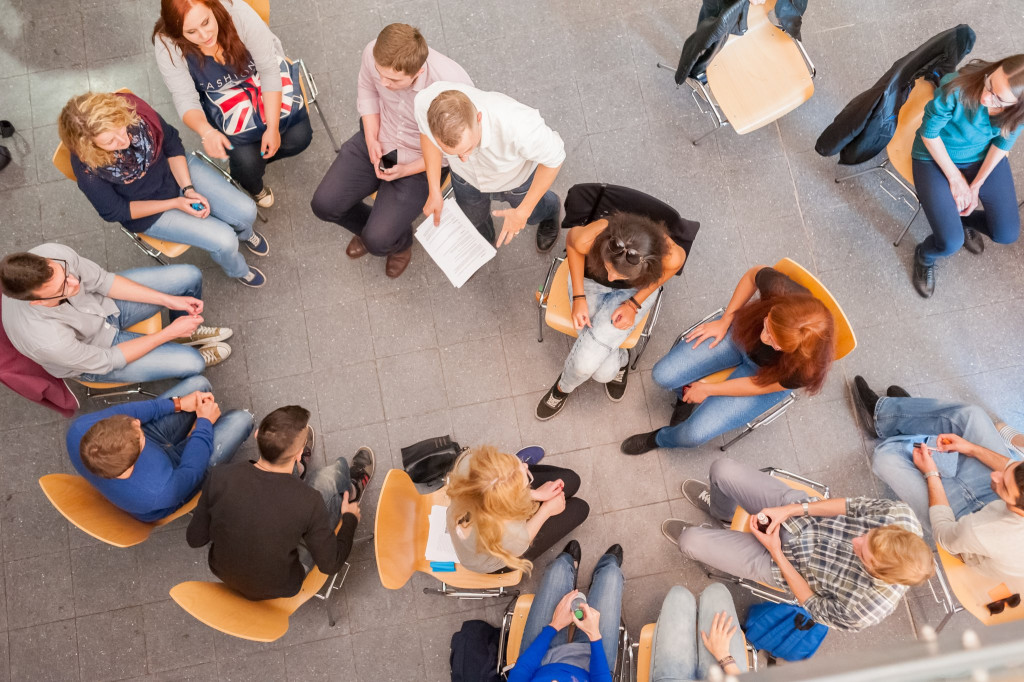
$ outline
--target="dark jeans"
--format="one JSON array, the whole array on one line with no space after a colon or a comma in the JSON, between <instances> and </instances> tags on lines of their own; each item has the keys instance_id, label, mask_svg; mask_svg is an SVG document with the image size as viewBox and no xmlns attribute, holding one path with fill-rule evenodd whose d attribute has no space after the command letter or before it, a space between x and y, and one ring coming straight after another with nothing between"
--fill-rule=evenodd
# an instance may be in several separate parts
<instances>
[{"instance_id":1,"label":"dark jeans","mask_svg":"<svg viewBox=\"0 0 1024 682\"><path fill-rule=\"evenodd\" d=\"M584 522L589 513L589 505L584 501L574 497L578 491L581 483L580 476L569 469L539 464L528 467L534 478L532 486L535 489L550 481L561 479L564 483L563 491L566 498L566 506L563 512L548 519L539 530L530 547L522 557L528 560L533 561Z\"/></svg>"},{"instance_id":2,"label":"dark jeans","mask_svg":"<svg viewBox=\"0 0 1024 682\"><path fill-rule=\"evenodd\" d=\"M918 197L933 233L921 243L921 255L925 265L933 265L937 259L956 253L963 245L965 227L974 229L998 243L1007 244L1017 241L1020 229L1020 219L1014 185L1008 159L1004 158L993 170L980 189L979 195L982 206L961 219L949 187L949 181L936 163L931 160L913 160L913 178ZM969 164L957 164L969 183L974 179L983 162L979 161Z\"/></svg>"},{"instance_id":3,"label":"dark jeans","mask_svg":"<svg viewBox=\"0 0 1024 682\"><path fill-rule=\"evenodd\" d=\"M343 144L336 158L320 183L311 201L312 212L321 220L336 223L361 238L368 252L377 257L408 250L413 244L412 222L420 215L429 193L426 174L421 173L391 181L383 181L378 178L370 161L363 131L360 125L360 130ZM363 201L375 191L377 195L372 207Z\"/></svg>"},{"instance_id":4,"label":"dark jeans","mask_svg":"<svg viewBox=\"0 0 1024 682\"><path fill-rule=\"evenodd\" d=\"M262 141L242 145L232 142L233 149L228 149L230 174L249 194L256 195L263 190L263 178L267 164L282 159L297 155L308 147L312 139L312 129L307 115L304 120L293 124L281 134L281 146L271 159L264 159L261 155Z\"/></svg>"},{"instance_id":5,"label":"dark jeans","mask_svg":"<svg viewBox=\"0 0 1024 682\"><path fill-rule=\"evenodd\" d=\"M451 176L456 200L459 206L480 233L489 243L494 244L496 238L491 208L491 201L503 201L515 208L522 203L535 177L535 172L519 187L499 192L484 193L453 172ZM553 192L548 190L537 204L527 221L528 224L537 224L546 219L552 218L557 220L559 213L559 197Z\"/></svg>"}]
</instances>

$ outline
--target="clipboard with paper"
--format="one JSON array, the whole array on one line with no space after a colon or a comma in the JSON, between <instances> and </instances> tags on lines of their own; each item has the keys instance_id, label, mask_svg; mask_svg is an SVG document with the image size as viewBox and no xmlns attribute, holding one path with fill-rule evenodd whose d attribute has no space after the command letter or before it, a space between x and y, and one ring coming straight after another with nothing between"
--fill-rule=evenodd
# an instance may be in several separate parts
<instances>
[{"instance_id":1,"label":"clipboard with paper","mask_svg":"<svg viewBox=\"0 0 1024 682\"><path fill-rule=\"evenodd\" d=\"M481 267L495 257L496 250L476 229L459 207L454 198L448 198L444 203L439 225L435 226L430 216L420 224L415 233L415 237L456 288L460 288Z\"/></svg>"}]
</instances>

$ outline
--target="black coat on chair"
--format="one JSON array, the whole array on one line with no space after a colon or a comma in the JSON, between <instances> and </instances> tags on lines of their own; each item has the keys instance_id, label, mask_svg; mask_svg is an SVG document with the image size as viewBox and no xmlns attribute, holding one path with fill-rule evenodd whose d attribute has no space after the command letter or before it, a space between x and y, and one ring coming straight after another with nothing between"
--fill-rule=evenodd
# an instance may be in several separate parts
<instances>
[{"instance_id":1,"label":"black coat on chair","mask_svg":"<svg viewBox=\"0 0 1024 682\"><path fill-rule=\"evenodd\" d=\"M968 25L960 24L954 28L941 32L899 60L868 90L856 96L836 117L817 139L814 149L822 156L840 155L839 164L854 165L871 159L885 148L895 132L898 120L898 112L905 102L917 79L925 77L937 87L942 77L955 70L960 61L972 50L976 35Z\"/></svg>"}]
</instances>

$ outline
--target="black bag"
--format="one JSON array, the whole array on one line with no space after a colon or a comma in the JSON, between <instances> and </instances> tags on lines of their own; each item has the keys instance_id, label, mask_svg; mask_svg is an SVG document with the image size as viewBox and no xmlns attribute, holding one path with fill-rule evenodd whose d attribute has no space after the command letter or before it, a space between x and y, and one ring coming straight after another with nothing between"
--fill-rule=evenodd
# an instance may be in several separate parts
<instances>
[{"instance_id":1,"label":"black bag","mask_svg":"<svg viewBox=\"0 0 1024 682\"><path fill-rule=\"evenodd\" d=\"M421 492L437 490L444 485L444 480L458 456L463 450L457 442L452 441L450 435L424 440L401 449L403 464L405 470Z\"/></svg>"},{"instance_id":2,"label":"black bag","mask_svg":"<svg viewBox=\"0 0 1024 682\"><path fill-rule=\"evenodd\" d=\"M481 620L470 620L463 623L461 630L452 635L450 661L452 682L500 682L501 679L497 672L500 633L499 629Z\"/></svg>"},{"instance_id":3,"label":"black bag","mask_svg":"<svg viewBox=\"0 0 1024 682\"><path fill-rule=\"evenodd\" d=\"M0 170L2 170L10 163L11 159L11 154L6 146L0 145Z\"/></svg>"}]
</instances>

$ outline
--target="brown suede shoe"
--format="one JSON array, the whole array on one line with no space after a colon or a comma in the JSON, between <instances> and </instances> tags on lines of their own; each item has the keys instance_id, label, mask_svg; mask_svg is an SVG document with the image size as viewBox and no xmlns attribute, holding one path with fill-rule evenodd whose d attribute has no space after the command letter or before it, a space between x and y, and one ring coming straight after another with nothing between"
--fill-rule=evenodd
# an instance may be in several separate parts
<instances>
[{"instance_id":1,"label":"brown suede shoe","mask_svg":"<svg viewBox=\"0 0 1024 682\"><path fill-rule=\"evenodd\" d=\"M346 253L349 258L355 259L359 258L368 253L366 248L360 237L358 235L353 236L346 249Z\"/></svg>"},{"instance_id":2,"label":"brown suede shoe","mask_svg":"<svg viewBox=\"0 0 1024 682\"><path fill-rule=\"evenodd\" d=\"M389 254L386 259L385 272L388 278L398 278L407 268L411 260L411 255L412 249L410 248L400 252Z\"/></svg>"}]
</instances>

